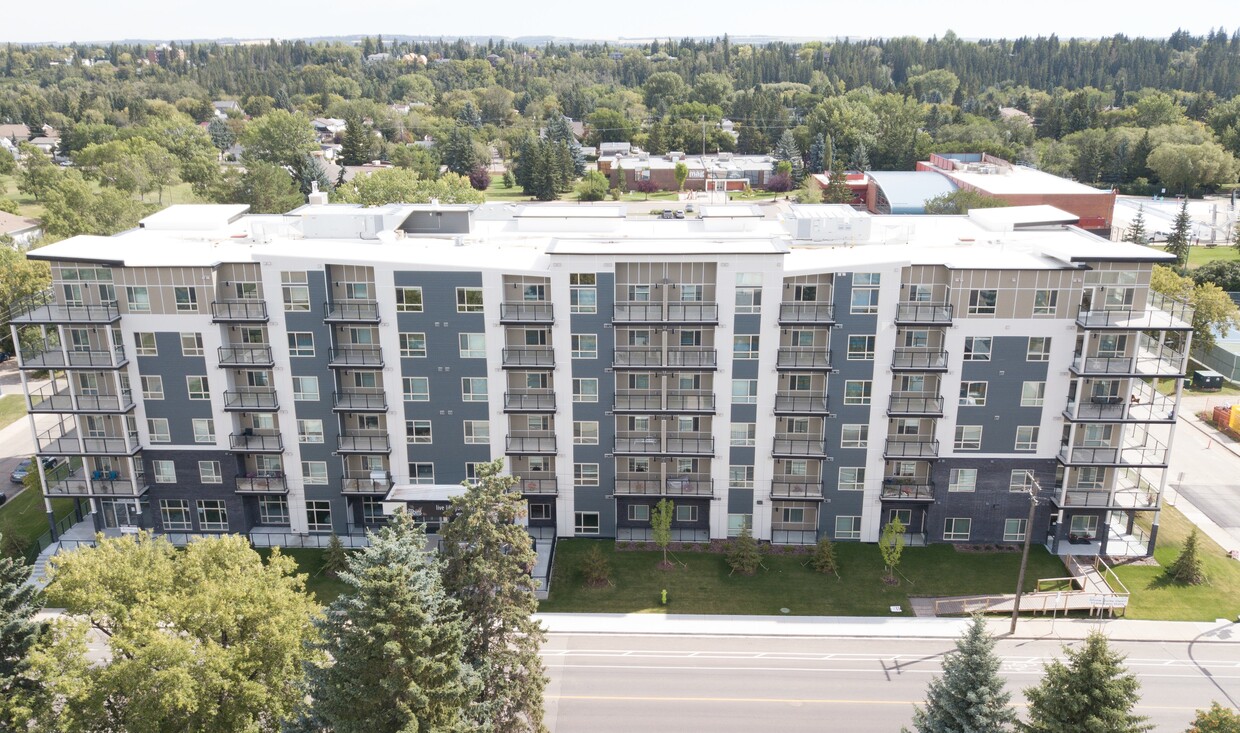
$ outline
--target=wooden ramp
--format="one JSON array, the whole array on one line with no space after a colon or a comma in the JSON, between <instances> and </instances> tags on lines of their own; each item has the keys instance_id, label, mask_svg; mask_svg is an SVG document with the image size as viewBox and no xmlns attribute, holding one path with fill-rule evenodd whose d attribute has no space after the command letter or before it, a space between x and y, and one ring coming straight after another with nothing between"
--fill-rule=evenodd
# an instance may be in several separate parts
<instances>
[{"instance_id":1,"label":"wooden ramp","mask_svg":"<svg viewBox=\"0 0 1240 733\"><path fill-rule=\"evenodd\" d=\"M1063 578L1040 579L1037 583L1037 591L1021 595L1020 611L1037 614L1058 613L1073 611L1087 611L1092 615L1114 615L1117 610L1122 614L1128 603L1129 592L1105 561L1098 557L1089 562L1074 556L1065 556L1065 563L1071 575ZM966 615L976 613L1012 613L1015 602L1015 593L977 596L931 598L934 616Z\"/></svg>"}]
</instances>

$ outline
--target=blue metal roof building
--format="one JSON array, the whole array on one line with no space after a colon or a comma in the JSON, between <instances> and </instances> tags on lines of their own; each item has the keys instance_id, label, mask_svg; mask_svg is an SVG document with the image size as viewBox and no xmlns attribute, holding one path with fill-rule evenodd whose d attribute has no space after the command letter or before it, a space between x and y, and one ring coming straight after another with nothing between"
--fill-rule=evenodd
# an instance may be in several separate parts
<instances>
[{"instance_id":1,"label":"blue metal roof building","mask_svg":"<svg viewBox=\"0 0 1240 733\"><path fill-rule=\"evenodd\" d=\"M937 196L957 191L957 186L948 178L936 172L928 171L867 171L874 183L876 190L873 212L880 214L925 214L925 201Z\"/></svg>"}]
</instances>

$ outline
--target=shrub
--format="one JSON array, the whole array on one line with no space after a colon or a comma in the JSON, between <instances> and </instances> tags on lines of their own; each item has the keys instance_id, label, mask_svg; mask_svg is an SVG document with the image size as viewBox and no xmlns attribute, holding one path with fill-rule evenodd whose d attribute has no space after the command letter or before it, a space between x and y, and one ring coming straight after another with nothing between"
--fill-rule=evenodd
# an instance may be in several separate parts
<instances>
[{"instance_id":1,"label":"shrub","mask_svg":"<svg viewBox=\"0 0 1240 733\"><path fill-rule=\"evenodd\" d=\"M491 180L490 174L485 167L477 166L470 170L469 179L471 187L480 191L486 190L490 186Z\"/></svg>"},{"instance_id":2,"label":"shrub","mask_svg":"<svg viewBox=\"0 0 1240 733\"><path fill-rule=\"evenodd\" d=\"M581 568L586 584L592 587L598 587L610 584L611 569L609 560L603 553L599 545L595 544L587 552L582 561Z\"/></svg>"}]
</instances>

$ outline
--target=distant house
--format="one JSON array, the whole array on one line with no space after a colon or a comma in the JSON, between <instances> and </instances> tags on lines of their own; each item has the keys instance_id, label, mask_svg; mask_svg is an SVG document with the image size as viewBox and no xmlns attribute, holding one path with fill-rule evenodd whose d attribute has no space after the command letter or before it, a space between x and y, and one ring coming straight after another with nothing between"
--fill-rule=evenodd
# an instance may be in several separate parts
<instances>
[{"instance_id":1,"label":"distant house","mask_svg":"<svg viewBox=\"0 0 1240 733\"><path fill-rule=\"evenodd\" d=\"M17 246L25 246L30 244L42 235L41 224L37 220L0 211L0 237L9 236Z\"/></svg>"},{"instance_id":2,"label":"distant house","mask_svg":"<svg viewBox=\"0 0 1240 733\"><path fill-rule=\"evenodd\" d=\"M347 127L345 120L338 118L315 118L311 123L322 141L334 139L336 135L345 131Z\"/></svg>"},{"instance_id":3,"label":"distant house","mask_svg":"<svg viewBox=\"0 0 1240 733\"><path fill-rule=\"evenodd\" d=\"M625 156L599 156L598 169L608 175L613 186L634 189L639 181L652 181L659 190L676 190L675 165L682 162L689 170L684 186L686 190L705 190L709 188L717 190L740 191L753 187L764 187L773 173L774 159L770 156L740 156L727 153L703 156L687 156L683 153L673 152L663 156L641 153Z\"/></svg>"},{"instance_id":4,"label":"distant house","mask_svg":"<svg viewBox=\"0 0 1240 733\"><path fill-rule=\"evenodd\" d=\"M628 142L602 142L598 147L598 155L601 157L607 156L628 155L633 152L632 144Z\"/></svg>"},{"instance_id":5,"label":"distant house","mask_svg":"<svg viewBox=\"0 0 1240 733\"><path fill-rule=\"evenodd\" d=\"M59 139L45 136L41 136L30 139L29 143L36 147L49 156L55 154L59 143Z\"/></svg>"},{"instance_id":6,"label":"distant house","mask_svg":"<svg viewBox=\"0 0 1240 733\"><path fill-rule=\"evenodd\" d=\"M499 55L493 53L486 56L486 60L493 66L497 66L502 59Z\"/></svg>"},{"instance_id":7,"label":"distant house","mask_svg":"<svg viewBox=\"0 0 1240 733\"><path fill-rule=\"evenodd\" d=\"M999 110L1000 117L1005 120L1010 119L1021 119L1033 125L1034 118L1027 113L1017 108L1009 107L1000 107Z\"/></svg>"},{"instance_id":8,"label":"distant house","mask_svg":"<svg viewBox=\"0 0 1240 733\"><path fill-rule=\"evenodd\" d=\"M384 52L379 53L374 53L367 56L365 61L368 63L376 63L385 62L391 60L392 58L391 54Z\"/></svg>"},{"instance_id":9,"label":"distant house","mask_svg":"<svg viewBox=\"0 0 1240 733\"><path fill-rule=\"evenodd\" d=\"M24 124L0 124L0 138L21 142L29 140L31 133L30 129Z\"/></svg>"},{"instance_id":10,"label":"distant house","mask_svg":"<svg viewBox=\"0 0 1240 733\"><path fill-rule=\"evenodd\" d=\"M244 111L236 100L218 100L211 102L216 116L222 119L227 118L231 112L237 115L244 116Z\"/></svg>"}]
</instances>

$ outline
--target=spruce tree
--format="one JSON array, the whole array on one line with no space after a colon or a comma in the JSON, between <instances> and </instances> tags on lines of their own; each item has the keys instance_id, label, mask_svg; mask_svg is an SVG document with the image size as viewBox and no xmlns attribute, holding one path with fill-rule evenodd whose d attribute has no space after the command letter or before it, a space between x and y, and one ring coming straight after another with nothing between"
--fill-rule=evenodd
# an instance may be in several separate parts
<instances>
[{"instance_id":1,"label":"spruce tree","mask_svg":"<svg viewBox=\"0 0 1240 733\"><path fill-rule=\"evenodd\" d=\"M463 659L477 675L473 701L466 711L467 720L481 731L500 733L540 733L546 730L543 724L543 692L547 681L538 653L545 634L531 615L537 611L536 583L530 574L537 560L530 535L517 522L527 509L521 494L513 489L517 479L502 473L503 459L479 465L477 484L468 485L463 496L453 498L448 519L441 531L443 580L448 593L460 602L466 631Z\"/></svg>"},{"instance_id":2,"label":"spruce tree","mask_svg":"<svg viewBox=\"0 0 1240 733\"><path fill-rule=\"evenodd\" d=\"M564 144L567 148L568 155L571 160L571 170L566 171L569 180L581 177L585 174L586 166L584 155L580 144L573 133L568 118L562 115L555 115L548 120L545 130L545 138L548 142Z\"/></svg>"},{"instance_id":3,"label":"spruce tree","mask_svg":"<svg viewBox=\"0 0 1240 733\"><path fill-rule=\"evenodd\" d=\"M830 173L828 186L823 190L823 202L831 204L851 204L855 198L854 194L847 182L847 176L842 160L837 157Z\"/></svg>"},{"instance_id":4,"label":"spruce tree","mask_svg":"<svg viewBox=\"0 0 1240 733\"><path fill-rule=\"evenodd\" d=\"M322 654L318 662L307 666L310 729L347 733L397 733L401 731L465 731L463 713L470 699L470 671L461 662L465 633L458 602L446 594L435 559L425 551L426 537L423 529L402 511L378 533L370 535L370 545L347 558L348 569L340 574L349 589L334 601L316 624L322 637L315 645Z\"/></svg>"},{"instance_id":5,"label":"spruce tree","mask_svg":"<svg viewBox=\"0 0 1240 733\"><path fill-rule=\"evenodd\" d=\"M744 522L740 535L730 541L726 555L726 560L733 572L748 575L753 575L761 564L761 551L756 541L753 537L748 522Z\"/></svg>"},{"instance_id":6,"label":"spruce tree","mask_svg":"<svg viewBox=\"0 0 1240 733\"><path fill-rule=\"evenodd\" d=\"M442 159L444 164L450 172L465 176L480 162L474 146L474 140L472 130L469 126L456 123L448 134L443 150Z\"/></svg>"},{"instance_id":7,"label":"spruce tree","mask_svg":"<svg viewBox=\"0 0 1240 733\"><path fill-rule=\"evenodd\" d=\"M351 113L346 116L346 128L342 137L340 154L343 165L352 166L364 165L372 160L373 149L371 133L364 123L360 115L356 113Z\"/></svg>"},{"instance_id":8,"label":"spruce tree","mask_svg":"<svg viewBox=\"0 0 1240 733\"><path fill-rule=\"evenodd\" d=\"M826 537L822 537L816 544L813 556L811 560L811 564L815 571L825 574L830 573L835 574L839 579L839 573L838 560L835 551L834 545L830 538Z\"/></svg>"},{"instance_id":9,"label":"spruce tree","mask_svg":"<svg viewBox=\"0 0 1240 733\"><path fill-rule=\"evenodd\" d=\"M808 172L813 173L821 173L827 170L828 165L826 151L826 142L823 134L819 133L814 139L809 149Z\"/></svg>"},{"instance_id":10,"label":"spruce tree","mask_svg":"<svg viewBox=\"0 0 1240 733\"><path fill-rule=\"evenodd\" d=\"M1199 585L1206 581L1200 556L1198 530L1194 527L1187 539L1181 552L1175 561L1167 570L1168 576L1177 583L1188 585Z\"/></svg>"},{"instance_id":11,"label":"spruce tree","mask_svg":"<svg viewBox=\"0 0 1240 733\"><path fill-rule=\"evenodd\" d=\"M862 142L858 142L853 150L849 161L852 168L859 171L868 171L871 166L867 148Z\"/></svg>"},{"instance_id":12,"label":"spruce tree","mask_svg":"<svg viewBox=\"0 0 1240 733\"><path fill-rule=\"evenodd\" d=\"M785 130L776 145L773 155L775 159L775 171L781 161L785 161L791 164L791 176L794 186L799 185L804 173L804 162L791 130Z\"/></svg>"},{"instance_id":13,"label":"spruce tree","mask_svg":"<svg viewBox=\"0 0 1240 733\"><path fill-rule=\"evenodd\" d=\"M40 625L33 618L43 607L42 599L36 587L28 583L33 570L19 558L0 557L0 701L10 699L17 686L22 684L19 675L25 669L27 656L37 638ZM0 728L3 728L2 715L0 715Z\"/></svg>"},{"instance_id":14,"label":"spruce tree","mask_svg":"<svg viewBox=\"0 0 1240 733\"><path fill-rule=\"evenodd\" d=\"M1167 240L1166 251L1176 257L1176 264L1182 267L1187 264L1190 249L1191 219L1187 211L1187 198L1182 202L1181 211L1177 215L1170 234Z\"/></svg>"},{"instance_id":15,"label":"spruce tree","mask_svg":"<svg viewBox=\"0 0 1240 733\"><path fill-rule=\"evenodd\" d=\"M1136 244L1146 244L1146 234L1145 221L1143 211L1143 206L1140 206L1137 214L1130 223L1129 227L1125 235L1124 241Z\"/></svg>"},{"instance_id":16,"label":"spruce tree","mask_svg":"<svg viewBox=\"0 0 1240 733\"><path fill-rule=\"evenodd\" d=\"M1040 683L1025 690L1029 712L1029 721L1021 725L1023 733L1142 733L1153 729L1142 716L1135 715L1132 710L1140 697L1140 682L1122 665L1123 657L1111 650L1105 636L1095 631L1089 635L1078 650L1065 645L1063 652L1067 662L1056 660L1044 665L1044 676Z\"/></svg>"},{"instance_id":17,"label":"spruce tree","mask_svg":"<svg viewBox=\"0 0 1240 733\"><path fill-rule=\"evenodd\" d=\"M994 651L995 639L987 632L984 619L975 615L964 635L956 641L956 652L947 654L943 661L943 676L932 679L927 690L925 706L914 711L913 726L917 733L1008 733L1017 721L1016 713L1010 704L1010 694L1004 690L1004 679L998 675L1001 661Z\"/></svg>"}]
</instances>

